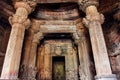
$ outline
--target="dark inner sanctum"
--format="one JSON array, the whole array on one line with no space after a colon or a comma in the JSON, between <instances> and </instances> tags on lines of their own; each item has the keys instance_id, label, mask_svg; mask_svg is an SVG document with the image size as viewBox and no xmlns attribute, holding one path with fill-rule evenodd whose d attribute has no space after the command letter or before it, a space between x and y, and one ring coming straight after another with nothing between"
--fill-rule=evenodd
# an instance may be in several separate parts
<instances>
[{"instance_id":1,"label":"dark inner sanctum","mask_svg":"<svg viewBox=\"0 0 120 80\"><path fill-rule=\"evenodd\" d=\"M53 70L52 75L53 80L65 80L65 57L61 57L57 56L58 57L52 57L52 72Z\"/></svg>"}]
</instances>

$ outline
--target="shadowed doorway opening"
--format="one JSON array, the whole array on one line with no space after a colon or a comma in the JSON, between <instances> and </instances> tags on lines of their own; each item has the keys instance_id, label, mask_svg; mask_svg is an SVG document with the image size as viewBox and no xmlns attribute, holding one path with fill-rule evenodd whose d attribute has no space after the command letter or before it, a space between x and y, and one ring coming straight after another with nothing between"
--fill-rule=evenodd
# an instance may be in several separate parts
<instances>
[{"instance_id":1,"label":"shadowed doorway opening","mask_svg":"<svg viewBox=\"0 0 120 80\"><path fill-rule=\"evenodd\" d=\"M65 80L65 57L63 56L56 56L52 57L52 77L53 79L51 80Z\"/></svg>"}]
</instances>

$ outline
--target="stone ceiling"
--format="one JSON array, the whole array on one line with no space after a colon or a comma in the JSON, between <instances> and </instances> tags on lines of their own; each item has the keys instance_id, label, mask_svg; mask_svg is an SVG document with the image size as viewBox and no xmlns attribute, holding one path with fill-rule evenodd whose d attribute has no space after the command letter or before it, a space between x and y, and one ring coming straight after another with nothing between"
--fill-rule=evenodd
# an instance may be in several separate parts
<instances>
[{"instance_id":1,"label":"stone ceiling","mask_svg":"<svg viewBox=\"0 0 120 80\"><path fill-rule=\"evenodd\" d=\"M68 17L75 17L73 18L79 17L79 15L74 13L79 12L79 14L83 13L80 11L78 11L79 6L78 6L76 2L78 0L38 0L39 4L40 3L37 7L39 9L38 12L40 13L35 15L38 16L39 14L39 17L41 12L41 14L45 14L46 11L47 13L48 14L55 14L50 12L59 12L57 11L62 12L59 14L63 15L61 14L67 14L62 17L67 17L64 19L68 19ZM0 0L0 23L2 19L2 22L4 22L8 23L8 18L9 16L14 14L15 10L13 6L14 2L14 1L18 1L20 0ZM120 0L99 0L99 4L100 3L98 8L99 12L103 13L104 15L108 14L107 15L113 12L115 7L116 7L117 2L119 2ZM52 4L56 2L65 2L63 3ZM72 12L71 15L68 15L67 12ZM40 4L42 3L53 3L51 4ZM45 16L41 18L45 19L44 17L47 15L43 15ZM34 11L33 15L31 15L32 17L35 13ZM51 17L54 19L56 18ZM59 15L58 18L60 18ZM72 10L74 11L69 11ZM50 16L49 18L51 19Z\"/></svg>"}]
</instances>

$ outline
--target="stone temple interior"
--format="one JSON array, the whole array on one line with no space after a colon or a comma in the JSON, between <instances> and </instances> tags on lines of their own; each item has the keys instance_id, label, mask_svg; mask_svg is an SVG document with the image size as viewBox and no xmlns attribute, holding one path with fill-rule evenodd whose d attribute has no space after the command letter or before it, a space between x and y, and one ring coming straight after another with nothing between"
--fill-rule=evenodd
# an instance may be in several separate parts
<instances>
[{"instance_id":1,"label":"stone temple interior","mask_svg":"<svg viewBox=\"0 0 120 80\"><path fill-rule=\"evenodd\" d=\"M120 0L0 0L0 76L0 80L120 80Z\"/></svg>"}]
</instances>

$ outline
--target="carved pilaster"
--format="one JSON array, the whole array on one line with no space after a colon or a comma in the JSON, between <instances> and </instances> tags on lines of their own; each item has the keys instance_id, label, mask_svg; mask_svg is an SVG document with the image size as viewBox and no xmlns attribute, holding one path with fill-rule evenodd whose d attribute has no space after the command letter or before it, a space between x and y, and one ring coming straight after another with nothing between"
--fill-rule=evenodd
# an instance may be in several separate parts
<instances>
[{"instance_id":1,"label":"carved pilaster","mask_svg":"<svg viewBox=\"0 0 120 80\"><path fill-rule=\"evenodd\" d=\"M37 46L39 42L42 38L43 36L41 32L38 32L34 35L31 47L30 55L29 62L29 67L35 67L36 57L37 50Z\"/></svg>"},{"instance_id":2,"label":"carved pilaster","mask_svg":"<svg viewBox=\"0 0 120 80\"><path fill-rule=\"evenodd\" d=\"M41 76L42 80L51 80L52 78L52 70L51 72L52 68L52 66L51 68L52 64L51 60L52 62L51 58L50 49L50 45L49 44L45 44L45 48L44 59L44 64L43 68L44 66L43 70L44 68L43 72L42 77Z\"/></svg>"},{"instance_id":3,"label":"carved pilaster","mask_svg":"<svg viewBox=\"0 0 120 80\"><path fill-rule=\"evenodd\" d=\"M23 77L26 78L28 78L28 74L29 74L28 70L30 65L29 66L29 62L32 60L33 62L31 62L31 66L32 65L35 65L33 64L32 63L34 63L35 60L37 58L34 56L35 59L32 59L34 60L30 59L32 55L32 58L34 54L31 54L32 49L31 51L32 48L36 48L38 44L40 39L42 39L42 33L39 32L40 23L39 22L35 20L31 20L31 26L28 30L29 34L28 32L28 37L25 41L25 48L23 54L24 56L22 57L24 57L22 62L22 66L23 64L25 68L24 68L24 72L22 72L21 72L20 76L23 76L19 78L23 78ZM23 75L25 74L26 76L26 74L27 73L27 75L26 77ZM33 51L32 53L34 53ZM27 72L26 72L25 72L26 70Z\"/></svg>"},{"instance_id":4,"label":"carved pilaster","mask_svg":"<svg viewBox=\"0 0 120 80\"><path fill-rule=\"evenodd\" d=\"M79 65L80 63L79 67L79 71L80 79L83 80L93 80L90 69L90 63L89 52L89 48L88 50L89 46L86 36L87 30L83 25L79 23L77 26L77 32L76 32L78 37L80 38L74 37L75 39L75 41L78 46L78 50L79 62L80 62Z\"/></svg>"},{"instance_id":5,"label":"carved pilaster","mask_svg":"<svg viewBox=\"0 0 120 80\"><path fill-rule=\"evenodd\" d=\"M36 68L36 55L37 55L37 46L39 43L40 40L42 39L43 36L41 32L37 32L36 34L35 33L33 38L32 45L31 45L30 57L29 57L29 67L28 68L31 68L28 70L28 78L29 78L29 80L32 80L35 79L36 75L35 73L37 72L34 70ZM33 69L31 70L31 69Z\"/></svg>"}]
</instances>

